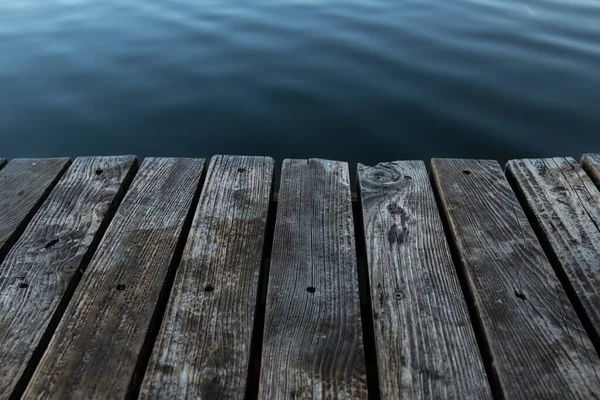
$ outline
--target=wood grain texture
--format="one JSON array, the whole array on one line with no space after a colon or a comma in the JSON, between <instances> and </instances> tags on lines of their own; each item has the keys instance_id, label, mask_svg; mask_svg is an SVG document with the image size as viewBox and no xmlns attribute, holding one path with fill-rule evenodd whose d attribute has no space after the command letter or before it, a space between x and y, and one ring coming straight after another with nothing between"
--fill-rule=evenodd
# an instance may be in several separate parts
<instances>
[{"instance_id":1,"label":"wood grain texture","mask_svg":"<svg viewBox=\"0 0 600 400\"><path fill-rule=\"evenodd\" d=\"M581 164L583 168L588 174L596 186L600 188L600 152L595 154L584 154L581 160Z\"/></svg>"},{"instance_id":2,"label":"wood grain texture","mask_svg":"<svg viewBox=\"0 0 600 400\"><path fill-rule=\"evenodd\" d=\"M263 254L267 217L271 196L274 163L272 159L262 157L214 156L211 161L202 193L171 294L167 310L141 390L141 398L243 398L246 388L259 275Z\"/></svg>"},{"instance_id":3,"label":"wood grain texture","mask_svg":"<svg viewBox=\"0 0 600 400\"><path fill-rule=\"evenodd\" d=\"M355 248L348 168L346 163L315 159L305 160L284 160L283 165L271 261L265 319L259 398L366 398L367 394Z\"/></svg>"},{"instance_id":4,"label":"wood grain texture","mask_svg":"<svg viewBox=\"0 0 600 400\"><path fill-rule=\"evenodd\" d=\"M50 192L60 177L68 167L71 159L65 158L52 158L50 159L14 159L0 170L0 261L2 261L10 248L18 238L31 218Z\"/></svg>"},{"instance_id":5,"label":"wood grain texture","mask_svg":"<svg viewBox=\"0 0 600 400\"><path fill-rule=\"evenodd\" d=\"M425 165L422 161L385 162L372 167L359 164L358 173L369 276L379 380L381 397L385 399L480 398L491 398L491 392L470 319L467 307L451 256Z\"/></svg>"},{"instance_id":6,"label":"wood grain texture","mask_svg":"<svg viewBox=\"0 0 600 400\"><path fill-rule=\"evenodd\" d=\"M154 312L168 273L173 266L173 261L185 221L192 216L191 208L198 189L204 164L204 160L151 158L144 161L88 267L24 395L25 398L124 398L137 385L136 366L151 325L156 322Z\"/></svg>"},{"instance_id":7,"label":"wood grain texture","mask_svg":"<svg viewBox=\"0 0 600 400\"><path fill-rule=\"evenodd\" d=\"M74 281L78 280L95 248L92 244L98 241L133 175L136 157L86 157L76 159L35 215L0 267L0 377L0 398L7 398L14 390L34 352L53 327L49 327L52 316L59 319L64 307L59 311L59 303L67 302L72 292L71 279L77 271Z\"/></svg>"},{"instance_id":8,"label":"wood grain texture","mask_svg":"<svg viewBox=\"0 0 600 400\"><path fill-rule=\"evenodd\" d=\"M473 300L492 360L497 383L507 398L523 399L540 398L598 398L600 391L600 360L541 247L527 219L497 162L478 160L432 160L432 177L438 192L441 207L458 254L465 281Z\"/></svg>"},{"instance_id":9,"label":"wood grain texture","mask_svg":"<svg viewBox=\"0 0 600 400\"><path fill-rule=\"evenodd\" d=\"M529 210L543 243L547 244L546 249L558 270L558 274L577 309L583 311L583 320L593 328L589 333L596 347L600 345L600 193L591 180L578 163L573 158L554 158L552 159L520 160L510 161L507 165L507 173L515 189Z\"/></svg>"}]
</instances>

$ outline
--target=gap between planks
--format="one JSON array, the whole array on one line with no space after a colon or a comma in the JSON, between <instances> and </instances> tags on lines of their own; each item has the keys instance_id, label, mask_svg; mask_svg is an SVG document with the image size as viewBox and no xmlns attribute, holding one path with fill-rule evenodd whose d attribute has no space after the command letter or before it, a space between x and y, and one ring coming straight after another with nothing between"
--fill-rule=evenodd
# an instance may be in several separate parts
<instances>
[{"instance_id":1,"label":"gap between planks","mask_svg":"<svg viewBox=\"0 0 600 400\"><path fill-rule=\"evenodd\" d=\"M579 164L573 158L555 158L551 159L526 159L509 161L506 171L507 176L552 264L598 353L600 354L600 267L597 262L600 258L600 192Z\"/></svg>"},{"instance_id":2,"label":"gap between planks","mask_svg":"<svg viewBox=\"0 0 600 400\"><path fill-rule=\"evenodd\" d=\"M258 294L258 281L265 248L264 238L272 188L273 160L261 157L215 156L211 161L204 186L169 300L166 313L141 391L141 398L184 397L211 398L215 397L242 398L246 390L252 338Z\"/></svg>"},{"instance_id":3,"label":"gap between planks","mask_svg":"<svg viewBox=\"0 0 600 400\"><path fill-rule=\"evenodd\" d=\"M388 399L403 398L449 398L462 399L466 397L491 398L491 393L463 295L449 249L425 165L422 161L383 162L373 167L358 165L363 226L368 260L369 276L378 360L381 396Z\"/></svg>"},{"instance_id":4,"label":"gap between planks","mask_svg":"<svg viewBox=\"0 0 600 400\"><path fill-rule=\"evenodd\" d=\"M1 305L3 309L0 326L0 356L1 392L17 398L23 392L45 349L94 251L135 173L137 161L133 155L112 157L85 157L76 159L57 184L31 221L1 266L0 278ZM13 276L19 276L18 281L12 284ZM6 282L13 287L2 288Z\"/></svg>"},{"instance_id":5,"label":"gap between planks","mask_svg":"<svg viewBox=\"0 0 600 400\"><path fill-rule=\"evenodd\" d=\"M166 294L169 276L174 270L176 253L180 253L182 232L192 215L193 203L199 194L204 160L147 158L140 168L77 288L51 341L24 393L25 397L61 398L67 395L86 398L134 395L141 379L143 356L158 320L163 317L156 312L159 304Z\"/></svg>"},{"instance_id":6,"label":"gap between planks","mask_svg":"<svg viewBox=\"0 0 600 400\"><path fill-rule=\"evenodd\" d=\"M599 359L581 323L545 255L524 213L496 161L439 159L432 162L432 173L434 184L438 189L438 199L452 234L450 239L460 256L460 266L467 280L467 287L472 295L492 356L496 380L505 396L517 398L556 396L563 398L575 398L590 396L600 389L598 374Z\"/></svg>"},{"instance_id":7,"label":"gap between planks","mask_svg":"<svg viewBox=\"0 0 600 400\"><path fill-rule=\"evenodd\" d=\"M2 261L10 249L18 239L32 218L71 163L70 158L50 158L46 159L14 159L0 169L0 262Z\"/></svg>"},{"instance_id":8,"label":"gap between planks","mask_svg":"<svg viewBox=\"0 0 600 400\"><path fill-rule=\"evenodd\" d=\"M277 206L278 194L274 193L272 197L272 203L271 208L273 208L273 205ZM356 199L357 196L356 193L352 193L352 202L354 207L357 204ZM275 222L274 220L270 220L273 221L269 224L269 228L274 228ZM262 262L266 262L270 260L266 259ZM268 276L265 276L265 281L268 279ZM266 289L267 284L265 282L264 287ZM355 225L355 235L357 231ZM357 255L359 251L357 248ZM166 300L164 301L165 305L166 305ZM358 239L357 241L357 246L358 244ZM368 298L367 296L367 300L368 302Z\"/></svg>"}]
</instances>

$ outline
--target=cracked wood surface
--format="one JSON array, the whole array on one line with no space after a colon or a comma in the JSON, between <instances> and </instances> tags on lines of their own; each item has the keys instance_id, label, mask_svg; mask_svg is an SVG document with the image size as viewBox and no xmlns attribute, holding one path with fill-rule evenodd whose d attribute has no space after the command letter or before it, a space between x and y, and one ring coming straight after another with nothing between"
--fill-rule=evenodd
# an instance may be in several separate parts
<instances>
[{"instance_id":1,"label":"cracked wood surface","mask_svg":"<svg viewBox=\"0 0 600 400\"><path fill-rule=\"evenodd\" d=\"M451 256L425 165L422 161L399 161L378 164L374 167L358 164L358 175L369 276L380 390L381 397L387 399L476 398L491 399L491 391L472 327L467 307Z\"/></svg>"},{"instance_id":2,"label":"cracked wood surface","mask_svg":"<svg viewBox=\"0 0 600 400\"><path fill-rule=\"evenodd\" d=\"M600 153L593 154L584 154L581 158L581 165L583 168L598 187L600 187Z\"/></svg>"},{"instance_id":3,"label":"cracked wood surface","mask_svg":"<svg viewBox=\"0 0 600 400\"><path fill-rule=\"evenodd\" d=\"M516 160L508 164L507 173L531 220L527 219L497 162L470 160L433 160L431 177L439 208L435 204L423 162L382 163L375 167L358 166L364 226L355 226L359 237L365 236L371 288L373 320L361 324L354 226L347 163L316 159L284 160L271 260L265 259L267 275L260 283L265 237L270 196L273 160L260 157L214 156L204 193L200 193L204 160L150 158L144 162L127 193L123 193L134 173L133 157L106 157L70 159L17 159L0 169L0 393L0 398L119 398L216 397L237 398L258 393L259 398L363 398L380 393L383 398L490 398L490 388L495 398L599 398L600 388L597 327L599 190L600 154L586 154L581 161L587 176L572 159ZM362 328L367 332L369 366L378 370L379 386L368 394ZM265 318L256 306L261 285L267 286ZM450 250L439 220L442 212ZM376 335L371 339L371 321Z\"/></svg>"},{"instance_id":4,"label":"cracked wood surface","mask_svg":"<svg viewBox=\"0 0 600 400\"><path fill-rule=\"evenodd\" d=\"M460 268L477 312L496 375L495 382L507 398L559 398L564 399L597 398L600 391L600 360L584 328L544 253L536 236L497 162L481 160L442 160L432 160L432 176L439 198L439 202L460 261Z\"/></svg>"},{"instance_id":5,"label":"cracked wood surface","mask_svg":"<svg viewBox=\"0 0 600 400\"><path fill-rule=\"evenodd\" d=\"M26 367L35 368L36 361L31 359L36 350L42 352L72 293L83 271L135 172L134 164L137 159L133 156L118 157L86 157L76 159L57 184L0 266L0 377L0 398L7 398L14 390Z\"/></svg>"},{"instance_id":6,"label":"cracked wood surface","mask_svg":"<svg viewBox=\"0 0 600 400\"><path fill-rule=\"evenodd\" d=\"M266 309L259 398L367 398L367 387L365 369L351 198L348 168L346 163L318 159L288 160L283 163L271 261Z\"/></svg>"},{"instance_id":7,"label":"cracked wood surface","mask_svg":"<svg viewBox=\"0 0 600 400\"><path fill-rule=\"evenodd\" d=\"M50 192L60 177L68 167L71 159L65 158L49 158L47 159L14 159L0 170L0 262L4 259L10 248L18 238L31 218Z\"/></svg>"},{"instance_id":8,"label":"cracked wood surface","mask_svg":"<svg viewBox=\"0 0 600 400\"><path fill-rule=\"evenodd\" d=\"M24 398L122 398L133 395L140 383L138 364L140 356L151 350L153 343L145 342L162 316L155 313L158 305L168 294L165 280L176 265L174 258L183 244L181 240L183 227L191 219L205 160L196 159L148 158L145 159L98 247L75 292L24 394Z\"/></svg>"},{"instance_id":9,"label":"cracked wood surface","mask_svg":"<svg viewBox=\"0 0 600 400\"><path fill-rule=\"evenodd\" d=\"M600 320L600 192L578 163L573 158L555 158L549 159L515 160L509 162L507 166L508 175L530 214L546 248L558 269L558 274L584 320L589 326L588 331L597 349L599 348Z\"/></svg>"},{"instance_id":10,"label":"cracked wood surface","mask_svg":"<svg viewBox=\"0 0 600 400\"><path fill-rule=\"evenodd\" d=\"M271 199L274 163L272 159L263 157L215 156L211 161L206 180L171 294L167 310L141 390L141 398L243 398L246 388L261 264L262 260L268 211Z\"/></svg>"}]
</instances>

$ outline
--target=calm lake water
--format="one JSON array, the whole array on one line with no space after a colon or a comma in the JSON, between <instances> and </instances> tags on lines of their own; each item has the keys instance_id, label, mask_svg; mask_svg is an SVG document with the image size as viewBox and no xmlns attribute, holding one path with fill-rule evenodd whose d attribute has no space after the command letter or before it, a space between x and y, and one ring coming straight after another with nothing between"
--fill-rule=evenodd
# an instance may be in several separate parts
<instances>
[{"instance_id":1,"label":"calm lake water","mask_svg":"<svg viewBox=\"0 0 600 400\"><path fill-rule=\"evenodd\" d=\"M216 153L269 155L278 159L321 157L368 163L399 159L428 159L432 157L464 157L505 159L530 156L570 155L579 158L582 152L600 151L600 0L320 0L0 0L0 156L9 157L134 153L143 156L209 156Z\"/></svg>"}]
</instances>

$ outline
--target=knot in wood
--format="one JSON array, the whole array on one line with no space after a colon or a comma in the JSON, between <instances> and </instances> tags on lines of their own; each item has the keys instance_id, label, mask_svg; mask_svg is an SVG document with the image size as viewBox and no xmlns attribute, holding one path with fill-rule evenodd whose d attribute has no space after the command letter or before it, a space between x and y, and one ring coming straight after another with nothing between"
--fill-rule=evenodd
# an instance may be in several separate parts
<instances>
[{"instance_id":1,"label":"knot in wood","mask_svg":"<svg viewBox=\"0 0 600 400\"><path fill-rule=\"evenodd\" d=\"M382 164L375 167L369 169L365 174L367 179L373 183L380 184L385 184L397 182L405 179L402 174L388 166Z\"/></svg>"}]
</instances>

